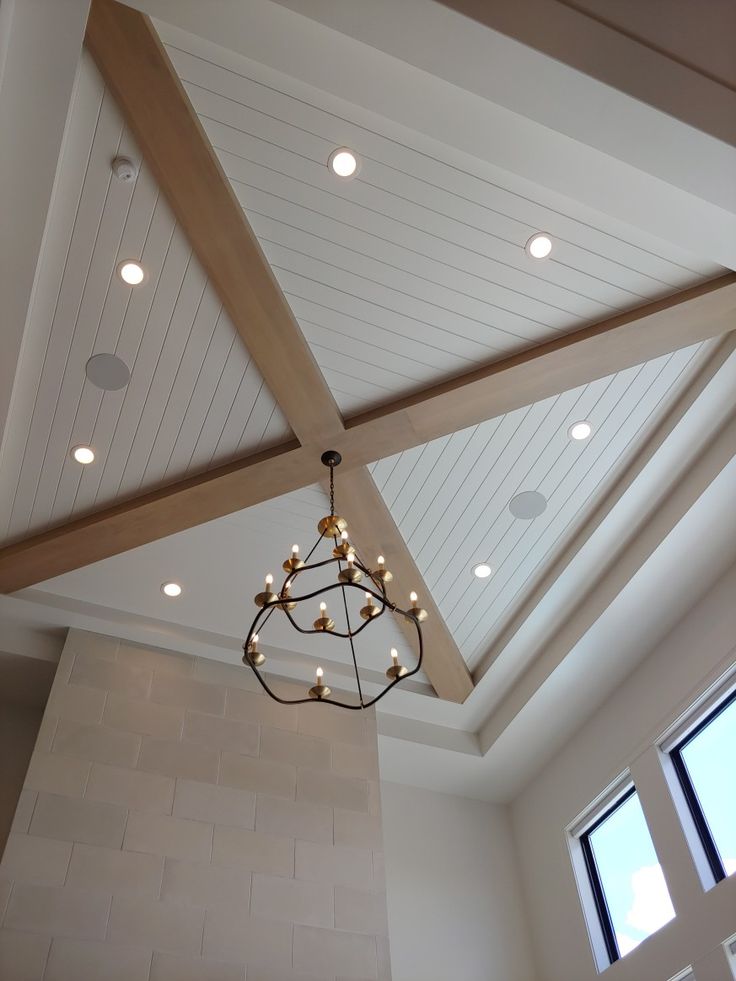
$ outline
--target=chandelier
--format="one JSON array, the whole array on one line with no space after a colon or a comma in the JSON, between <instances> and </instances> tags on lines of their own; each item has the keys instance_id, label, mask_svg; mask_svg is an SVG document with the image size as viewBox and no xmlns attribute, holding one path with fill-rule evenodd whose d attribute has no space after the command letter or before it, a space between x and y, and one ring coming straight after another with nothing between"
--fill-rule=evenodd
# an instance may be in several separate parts
<instances>
[{"instance_id":1,"label":"chandelier","mask_svg":"<svg viewBox=\"0 0 736 981\"><path fill-rule=\"evenodd\" d=\"M243 646L243 663L251 667L266 693L280 704L300 704L312 702L326 702L349 709L360 710L369 708L401 681L417 673L421 669L423 646L420 623L426 619L427 612L419 607L416 593L410 593L411 608L403 610L390 600L386 588L393 578L382 556L378 556L375 569L371 569L363 561L349 538L347 521L334 512L334 468L340 464L342 455L332 450L324 453L320 459L330 472L330 513L318 522L319 537L305 559L300 558L298 545L293 545L290 557L281 565L286 575L278 592L274 588L273 575L266 575L264 589L253 598L258 609ZM262 632L273 615L286 617L294 629L302 634L321 634L349 644L355 680L357 701L347 702L334 697L331 689L326 683L322 667L317 666L315 682L303 698L282 698L270 687L262 672L266 657L259 645ZM403 618L415 627L417 639L416 664L411 670L401 663L396 648L390 649L390 663L385 672L387 683L377 695L368 698L364 693L356 646L358 636L388 612L392 615ZM320 570L323 580L332 570L334 578L315 590L305 588L316 570ZM319 614L308 627L297 612L307 604ZM323 542L331 546L329 558L313 560L314 554ZM303 584L305 591L297 592Z\"/></svg>"}]
</instances>

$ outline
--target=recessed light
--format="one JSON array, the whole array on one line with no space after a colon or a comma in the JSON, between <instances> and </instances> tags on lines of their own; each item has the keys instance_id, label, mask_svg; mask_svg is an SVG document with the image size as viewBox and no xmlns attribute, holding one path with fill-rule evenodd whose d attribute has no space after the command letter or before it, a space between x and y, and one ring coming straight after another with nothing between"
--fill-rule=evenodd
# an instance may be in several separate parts
<instances>
[{"instance_id":1,"label":"recessed light","mask_svg":"<svg viewBox=\"0 0 736 981\"><path fill-rule=\"evenodd\" d=\"M130 377L130 370L123 360L115 355L107 353L102 353L92 357L87 361L85 370L88 380L97 387L106 391L114 391L122 389L128 384Z\"/></svg>"},{"instance_id":2,"label":"recessed light","mask_svg":"<svg viewBox=\"0 0 736 981\"><path fill-rule=\"evenodd\" d=\"M345 147L335 149L329 156L328 161L328 166L336 176L345 179L353 178L358 173L359 167L359 161L355 152Z\"/></svg>"},{"instance_id":3,"label":"recessed light","mask_svg":"<svg viewBox=\"0 0 736 981\"><path fill-rule=\"evenodd\" d=\"M118 273L121 279L127 284L133 286L139 285L146 279L146 274L142 265L137 260L125 260L118 265Z\"/></svg>"},{"instance_id":4,"label":"recessed light","mask_svg":"<svg viewBox=\"0 0 736 981\"><path fill-rule=\"evenodd\" d=\"M83 465L91 464L95 458L95 454L91 447L84 445L76 445L71 452L72 456L75 461Z\"/></svg>"},{"instance_id":5,"label":"recessed light","mask_svg":"<svg viewBox=\"0 0 736 981\"><path fill-rule=\"evenodd\" d=\"M491 576L493 570L488 564L484 563L480 563L474 567L473 572L476 577L480 579L485 579Z\"/></svg>"},{"instance_id":6,"label":"recessed light","mask_svg":"<svg viewBox=\"0 0 736 981\"><path fill-rule=\"evenodd\" d=\"M161 592L168 597L174 598L180 596L182 592L182 588L177 582L166 582L161 585Z\"/></svg>"},{"instance_id":7,"label":"recessed light","mask_svg":"<svg viewBox=\"0 0 736 981\"><path fill-rule=\"evenodd\" d=\"M535 259L543 259L549 256L552 250L552 241L550 237L547 233L535 233L527 242L525 246L525 250L529 256Z\"/></svg>"},{"instance_id":8,"label":"recessed light","mask_svg":"<svg viewBox=\"0 0 736 981\"><path fill-rule=\"evenodd\" d=\"M513 497L509 503L509 510L514 517L524 520L532 520L542 514L545 510L547 506L547 501L545 497L537 491L524 491Z\"/></svg>"},{"instance_id":9,"label":"recessed light","mask_svg":"<svg viewBox=\"0 0 736 981\"><path fill-rule=\"evenodd\" d=\"M586 420L582 420L572 424L568 430L568 435L570 439L580 441L588 439L592 432L592 425Z\"/></svg>"}]
</instances>

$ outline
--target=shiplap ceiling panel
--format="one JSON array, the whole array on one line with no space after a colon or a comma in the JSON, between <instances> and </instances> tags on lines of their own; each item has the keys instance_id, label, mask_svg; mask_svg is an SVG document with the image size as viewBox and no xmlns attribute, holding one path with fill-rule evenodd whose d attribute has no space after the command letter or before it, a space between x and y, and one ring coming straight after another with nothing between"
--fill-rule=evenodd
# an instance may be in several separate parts
<instances>
[{"instance_id":1,"label":"shiplap ceiling panel","mask_svg":"<svg viewBox=\"0 0 736 981\"><path fill-rule=\"evenodd\" d=\"M371 470L418 565L462 651L471 666L477 662L540 570L548 563L592 509L628 457L687 382L699 361L700 345L646 363L376 463ZM538 491L548 500L544 514L529 521L512 517L508 506L513 496L524 491ZM567 434L571 423L587 419L594 428L587 441L572 441ZM476 580L472 571L477 563L488 563L494 571L490 579Z\"/></svg>"},{"instance_id":2,"label":"shiplap ceiling panel","mask_svg":"<svg viewBox=\"0 0 736 981\"><path fill-rule=\"evenodd\" d=\"M138 151L89 57L84 56L60 170L47 244L31 320L38 355L23 362L23 389L14 420L16 438L5 461L2 525L6 538L13 539L132 494L289 438L291 432L144 164L135 182L123 183L113 176L110 163L118 153L139 161ZM85 365L92 354L115 353L132 369L129 383L124 390L104 392L86 380ZM142 260L148 280L137 289L125 285L115 272L118 263L128 257ZM90 444L96 452L95 463L85 469L69 457L69 449L76 444Z\"/></svg>"},{"instance_id":3,"label":"shiplap ceiling panel","mask_svg":"<svg viewBox=\"0 0 736 981\"><path fill-rule=\"evenodd\" d=\"M467 157L468 169L458 166L455 151L226 50L161 26L168 51L208 135L342 410L350 414L427 384L528 347L717 274L718 268L571 202L569 214L559 210L559 200L540 187ZM344 144L357 150L362 168L354 180L339 181L325 165L331 149ZM553 234L556 250L546 263L529 260L522 246L540 228Z\"/></svg>"}]
</instances>

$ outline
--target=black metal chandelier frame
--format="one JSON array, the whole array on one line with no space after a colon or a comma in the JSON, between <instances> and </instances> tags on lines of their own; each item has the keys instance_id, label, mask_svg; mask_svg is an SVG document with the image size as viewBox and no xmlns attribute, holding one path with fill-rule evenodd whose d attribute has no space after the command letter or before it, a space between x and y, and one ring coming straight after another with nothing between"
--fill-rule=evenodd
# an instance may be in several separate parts
<instances>
[{"instance_id":1,"label":"black metal chandelier frame","mask_svg":"<svg viewBox=\"0 0 736 981\"><path fill-rule=\"evenodd\" d=\"M393 578L385 569L371 570L360 558L354 546L349 543L344 533L346 522L334 513L334 468L342 461L339 453L330 450L322 455L322 461L330 470L330 515L319 523L320 535L304 561L293 558L284 563L286 574L279 592L271 592L268 582L265 592L258 594L255 600L260 608L252 623L243 646L243 662L251 668L267 695L281 704L288 705L324 702L347 709L360 711L372 707L398 684L420 671L423 658L423 641L420 623L426 616L426 612L417 606L405 611L389 599L385 583ZM358 703L351 703L332 697L330 688L318 682L304 698L288 699L280 697L269 685L260 669L266 659L254 643L277 609L284 613L293 627L301 634L326 634L349 641L358 697ZM387 609L414 625L417 636L417 663L413 669L407 669L396 661L386 672L389 682L376 696L368 698L364 695L354 641L372 622L384 615ZM335 630L334 621L325 616L318 619L312 629L302 627L292 615L292 611L301 604L329 594L340 589L347 631ZM302 595L292 595L291 590L301 574L337 565L339 580ZM360 613L364 623L352 629L346 589L356 589L379 604L364 606ZM334 545L332 558L309 564L310 560L322 541L331 539ZM337 531L344 532L339 538Z\"/></svg>"}]
</instances>

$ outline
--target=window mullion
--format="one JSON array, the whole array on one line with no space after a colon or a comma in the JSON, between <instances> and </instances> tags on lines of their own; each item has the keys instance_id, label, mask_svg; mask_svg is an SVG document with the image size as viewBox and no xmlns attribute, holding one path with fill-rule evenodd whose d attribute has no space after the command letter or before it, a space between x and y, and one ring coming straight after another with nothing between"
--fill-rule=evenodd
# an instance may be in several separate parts
<instances>
[{"instance_id":1,"label":"window mullion","mask_svg":"<svg viewBox=\"0 0 736 981\"><path fill-rule=\"evenodd\" d=\"M662 758L656 746L651 746L631 764L631 773L636 785L640 804L650 831L653 845L667 882L673 907L677 915L686 914L697 902L702 893L702 883L685 833L662 766Z\"/></svg>"}]
</instances>

